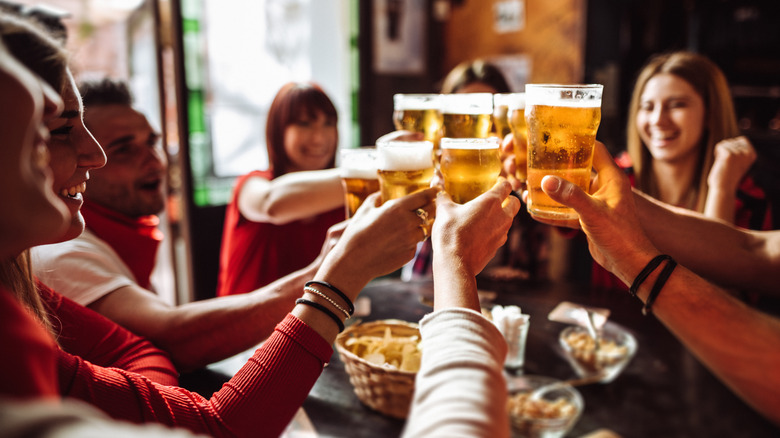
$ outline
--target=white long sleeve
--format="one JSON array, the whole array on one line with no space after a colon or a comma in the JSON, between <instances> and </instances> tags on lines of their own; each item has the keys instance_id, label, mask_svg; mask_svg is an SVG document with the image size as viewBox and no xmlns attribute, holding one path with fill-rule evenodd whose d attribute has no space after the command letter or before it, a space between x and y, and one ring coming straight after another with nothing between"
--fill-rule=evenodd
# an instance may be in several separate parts
<instances>
[{"instance_id":1,"label":"white long sleeve","mask_svg":"<svg viewBox=\"0 0 780 438\"><path fill-rule=\"evenodd\" d=\"M423 351L421 368L417 375L413 402L403 437L483 437L500 438L509 436L509 424L506 407L507 399L506 383L502 373L503 365L507 350L506 342L494 325L477 312L465 309L445 309L425 316L420 323Z\"/></svg>"}]
</instances>

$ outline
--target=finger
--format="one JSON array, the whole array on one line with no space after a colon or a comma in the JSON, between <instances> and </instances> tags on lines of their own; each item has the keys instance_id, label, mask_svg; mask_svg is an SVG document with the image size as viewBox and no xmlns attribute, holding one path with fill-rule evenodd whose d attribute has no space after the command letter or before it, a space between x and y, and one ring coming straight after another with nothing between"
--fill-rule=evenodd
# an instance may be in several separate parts
<instances>
[{"instance_id":1,"label":"finger","mask_svg":"<svg viewBox=\"0 0 780 438\"><path fill-rule=\"evenodd\" d=\"M588 213L592 202L591 198L578 186L560 177L552 175L546 175L542 180L541 186L544 192L552 199L566 206L574 208L579 213L584 212Z\"/></svg>"}]
</instances>

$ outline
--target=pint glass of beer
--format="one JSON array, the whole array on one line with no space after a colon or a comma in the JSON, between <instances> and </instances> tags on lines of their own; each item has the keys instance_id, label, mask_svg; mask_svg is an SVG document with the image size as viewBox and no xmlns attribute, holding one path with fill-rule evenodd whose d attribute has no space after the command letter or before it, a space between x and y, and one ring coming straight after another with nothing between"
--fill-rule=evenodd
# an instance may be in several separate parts
<instances>
[{"instance_id":1,"label":"pint glass of beer","mask_svg":"<svg viewBox=\"0 0 780 438\"><path fill-rule=\"evenodd\" d=\"M346 199L345 200L346 218L351 218L369 194L379 191L378 170L378 159L376 147L361 147L361 148L340 149L340 166L343 187L344 187Z\"/></svg>"},{"instance_id":2,"label":"pint glass of beer","mask_svg":"<svg viewBox=\"0 0 780 438\"><path fill-rule=\"evenodd\" d=\"M589 188L596 133L601 119L601 111L602 85L571 85L527 84L526 89L526 105L525 116L528 129L528 210L532 215L553 219L574 219L578 217L575 211L552 200L544 193L540 186L542 178L546 175L556 175L576 184L587 192Z\"/></svg>"},{"instance_id":3,"label":"pint glass of beer","mask_svg":"<svg viewBox=\"0 0 780 438\"><path fill-rule=\"evenodd\" d=\"M507 98L508 108L508 121L510 129L513 134L513 146L516 166L515 177L520 181L524 183L527 179L527 126L525 118L525 93L513 93Z\"/></svg>"},{"instance_id":4,"label":"pint glass of beer","mask_svg":"<svg viewBox=\"0 0 780 438\"><path fill-rule=\"evenodd\" d=\"M510 128L508 119L509 103L512 101L515 94L522 94L520 93L501 93L493 95L493 103L492 130L495 135L502 139L510 132Z\"/></svg>"},{"instance_id":5,"label":"pint glass of beer","mask_svg":"<svg viewBox=\"0 0 780 438\"><path fill-rule=\"evenodd\" d=\"M441 140L442 154L440 164L440 168L444 182L445 191L450 195L454 202L461 204L468 202L491 188L496 182L501 170L501 162L499 154L500 139L494 137L483 139L472 138L464 139L445 138Z\"/></svg>"},{"instance_id":6,"label":"pint glass of beer","mask_svg":"<svg viewBox=\"0 0 780 438\"><path fill-rule=\"evenodd\" d=\"M433 144L427 141L412 142L400 141L391 141L377 144L378 158L378 173L382 202L402 197L429 187L434 174L434 166L432 158Z\"/></svg>"},{"instance_id":7,"label":"pint glass of beer","mask_svg":"<svg viewBox=\"0 0 780 438\"><path fill-rule=\"evenodd\" d=\"M486 138L491 135L493 106L493 95L489 93L463 93L442 95L442 106L443 122L442 137L457 138Z\"/></svg>"},{"instance_id":8,"label":"pint glass of beer","mask_svg":"<svg viewBox=\"0 0 780 438\"><path fill-rule=\"evenodd\" d=\"M441 94L394 94L394 106L393 121L396 129L422 133L424 140L431 142L434 146L434 157L441 137L442 118L441 107Z\"/></svg>"}]
</instances>

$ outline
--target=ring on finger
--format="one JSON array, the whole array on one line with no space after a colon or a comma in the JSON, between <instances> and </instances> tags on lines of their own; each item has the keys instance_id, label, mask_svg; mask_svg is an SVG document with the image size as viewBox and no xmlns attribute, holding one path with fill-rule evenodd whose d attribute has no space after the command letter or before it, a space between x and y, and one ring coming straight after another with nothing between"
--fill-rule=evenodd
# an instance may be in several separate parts
<instances>
[{"instance_id":1,"label":"ring on finger","mask_svg":"<svg viewBox=\"0 0 780 438\"><path fill-rule=\"evenodd\" d=\"M428 223L428 215L427 211L421 208L417 208L415 211L416 215L420 218L423 225L425 227Z\"/></svg>"}]
</instances>

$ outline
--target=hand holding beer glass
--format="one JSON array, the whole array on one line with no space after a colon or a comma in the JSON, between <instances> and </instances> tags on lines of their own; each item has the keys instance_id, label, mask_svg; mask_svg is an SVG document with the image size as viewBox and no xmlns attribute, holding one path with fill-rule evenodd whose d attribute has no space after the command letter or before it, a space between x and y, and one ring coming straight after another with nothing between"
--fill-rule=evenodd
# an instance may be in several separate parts
<instances>
[{"instance_id":1,"label":"hand holding beer glass","mask_svg":"<svg viewBox=\"0 0 780 438\"><path fill-rule=\"evenodd\" d=\"M444 189L456 203L463 204L477 197L494 186L501 171L501 163L499 149L500 142L498 138L493 137L484 139L472 138L461 139L447 138L442 138L441 143L442 154L440 164L440 169L444 182Z\"/></svg>"},{"instance_id":2,"label":"hand holding beer glass","mask_svg":"<svg viewBox=\"0 0 780 438\"><path fill-rule=\"evenodd\" d=\"M393 199L397 199L429 187L434 174L434 166L432 157L433 143L426 141L411 142L397 141L391 141L377 144L378 158L378 175L380 184L381 198L383 203ZM432 221L424 210L418 210L417 214L423 222L422 227L425 239L429 236Z\"/></svg>"},{"instance_id":3,"label":"hand holding beer glass","mask_svg":"<svg viewBox=\"0 0 780 438\"><path fill-rule=\"evenodd\" d=\"M372 147L360 147L362 148L340 149L340 165L342 181L346 197L345 201L346 217L348 219L352 217L369 194L379 191L378 170L378 157L376 148Z\"/></svg>"},{"instance_id":4,"label":"hand holding beer glass","mask_svg":"<svg viewBox=\"0 0 780 438\"><path fill-rule=\"evenodd\" d=\"M552 219L577 219L578 215L574 210L554 201L547 196L541 188L541 180L546 175L556 175L580 186L587 193L589 189L596 133L601 119L601 109L602 85L572 85L526 84L526 105L525 116L528 128L528 195L527 204L529 213L535 216Z\"/></svg>"}]
</instances>

